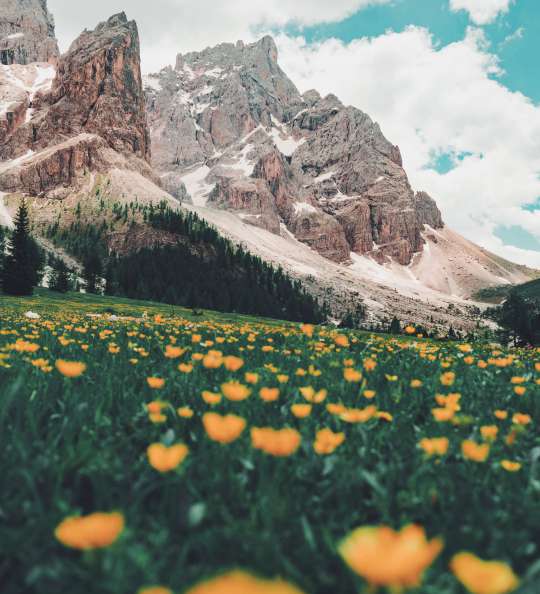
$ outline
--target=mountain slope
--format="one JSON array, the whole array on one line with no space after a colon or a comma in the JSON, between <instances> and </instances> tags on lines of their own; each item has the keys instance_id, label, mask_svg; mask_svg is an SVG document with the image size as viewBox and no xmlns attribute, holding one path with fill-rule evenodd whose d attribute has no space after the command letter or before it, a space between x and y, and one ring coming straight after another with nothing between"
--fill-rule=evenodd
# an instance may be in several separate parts
<instances>
[{"instance_id":1,"label":"mountain slope","mask_svg":"<svg viewBox=\"0 0 540 594\"><path fill-rule=\"evenodd\" d=\"M399 148L387 141L377 124L357 108L344 106L333 94L323 98L314 90L301 96L277 63L277 48L269 36L253 44L226 44L177 57L176 65L144 79L153 150L153 163L167 189L180 199L193 202L194 207L235 212L242 221L290 240L289 234L327 259L343 265L334 273L337 279L347 271L362 280L377 280L390 286L406 284L430 289L456 297L469 297L478 287L526 281L535 272L496 257L447 229L434 201L424 192L413 192L403 169ZM246 237L250 234L229 217L221 217L206 210L204 215L214 219L223 231ZM302 275L302 264L295 268ZM272 249L264 257L272 258Z\"/></svg>"}]
</instances>

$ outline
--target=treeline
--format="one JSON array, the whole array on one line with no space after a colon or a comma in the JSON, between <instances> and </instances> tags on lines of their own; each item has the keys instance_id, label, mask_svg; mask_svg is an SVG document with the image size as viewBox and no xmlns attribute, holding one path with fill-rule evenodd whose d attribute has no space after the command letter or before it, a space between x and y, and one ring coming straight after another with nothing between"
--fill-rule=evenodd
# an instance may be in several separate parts
<instances>
[{"instance_id":1,"label":"treeline","mask_svg":"<svg viewBox=\"0 0 540 594\"><path fill-rule=\"evenodd\" d=\"M300 283L291 279L281 268L275 268L224 238L212 227L194 213L174 211L164 203L158 205L113 208L114 215L129 223L129 216L138 213L147 225L177 237L175 243L145 248L126 256L106 253L107 222L94 225L75 220L68 228L62 228L58 222L48 228L47 236L82 261L84 285L87 291L132 298L152 300L195 308L213 309L219 311L258 315L296 321L318 323L326 320L326 309L304 290ZM64 278L61 262L52 265L54 278Z\"/></svg>"}]
</instances>

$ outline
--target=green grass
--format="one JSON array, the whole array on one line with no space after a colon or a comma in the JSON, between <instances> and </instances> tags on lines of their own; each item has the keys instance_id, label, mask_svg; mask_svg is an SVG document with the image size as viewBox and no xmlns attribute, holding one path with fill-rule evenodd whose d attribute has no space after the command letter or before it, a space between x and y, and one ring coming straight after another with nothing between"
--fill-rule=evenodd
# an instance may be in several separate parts
<instances>
[{"instance_id":1,"label":"green grass","mask_svg":"<svg viewBox=\"0 0 540 594\"><path fill-rule=\"evenodd\" d=\"M540 385L540 354L534 350L499 351L485 343L472 344L472 353L463 353L458 344L348 332L349 346L336 346L336 331L317 327L311 339L295 324L208 312L198 317L183 308L73 294L64 297L42 290L31 299L0 298L0 477L0 579L2 594L134 594L145 584L163 584L179 594L201 579L236 566L269 577L281 576L309 594L364 592L366 583L348 569L336 550L341 539L359 525L387 525L397 529L414 521L424 527L429 536L444 538L444 550L427 571L417 594L462 594L466 592L449 570L449 559L459 551L468 550L485 559L499 559L509 563L522 580L518 594L537 594L540 590ZM123 512L127 527L112 546L88 553L67 548L54 537L55 527L67 516L114 510ZM286 458L273 457L251 447L250 427L294 427L303 438L297 452ZM208 438L200 419L207 411L243 416L248 427L236 441L224 446ZM153 442L188 444L190 453L178 469L162 475L150 466L145 450ZM246 371L260 375L248 399L236 402L224 399L212 408L200 397L203 390L219 393L222 383L235 379L245 383ZM483 442L479 427L494 424L500 429L485 463L464 459L460 447L465 438ZM392 415L392 421L374 417L363 423L349 423L326 408L328 402L359 410L372 405ZM303 420L292 415L290 405L305 402L298 388L307 386L328 390L328 396ZM436 407L435 394L461 393L460 407L452 422L435 422L431 410ZM316 431L325 427L345 434L345 442L330 455L320 456L312 448ZM242 369L206 368L197 356L215 350L244 359ZM427 458L417 444L423 437L449 437L449 453L439 458ZM85 362L87 370L78 378L65 378L53 367L58 359ZM151 423L145 405L154 400L166 402L164 423ZM280 387L279 401L264 403L257 394L262 386ZM364 372L361 382L347 382L342 372L346 364ZM165 346L172 343L187 349L177 360L164 357ZM517 473L506 472L499 463L507 459L523 464ZM512 422L514 413L530 414L531 423L523 427ZM93 318L86 314L112 310L123 319ZM164 389L152 390L146 381L151 376L165 379ZM456 381L449 387L441 384L441 373L454 371ZM180 418L175 412L180 405L192 408L193 418ZM511 378L522 377L525 394L516 395ZM496 409L508 410L508 420L499 420L493 415ZM193 363L191 373L180 372L178 363ZM42 316L34 321L23 317L28 309ZM373 371L363 369L367 359L377 361ZM365 388L377 392L373 400L362 396ZM422 379L421 387L411 388L411 379ZM510 446L505 439L515 431L516 441Z\"/></svg>"}]
</instances>

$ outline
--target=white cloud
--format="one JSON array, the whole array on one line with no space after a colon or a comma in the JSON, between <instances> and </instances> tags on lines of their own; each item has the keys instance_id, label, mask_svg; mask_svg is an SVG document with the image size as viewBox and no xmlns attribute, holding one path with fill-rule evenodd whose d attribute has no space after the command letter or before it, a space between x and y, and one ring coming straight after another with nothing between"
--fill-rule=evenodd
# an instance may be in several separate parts
<instances>
[{"instance_id":1,"label":"white cloud","mask_svg":"<svg viewBox=\"0 0 540 594\"><path fill-rule=\"evenodd\" d=\"M450 7L452 11L464 10L468 11L472 21L478 25L484 25L493 22L500 13L504 13L508 11L510 6L515 0L450 0Z\"/></svg>"},{"instance_id":2,"label":"white cloud","mask_svg":"<svg viewBox=\"0 0 540 594\"><path fill-rule=\"evenodd\" d=\"M129 18L137 20L141 35L143 70L147 72L155 71L167 64L174 63L176 53L203 49L221 42L234 42L239 39L250 41L255 38L254 28L281 26L291 23L301 26L313 25L319 23L339 21L367 6L387 3L392 0L285 0L151 0L93 0L89 2L76 2L72 0L48 0L49 9L55 15L57 35L63 52L84 28L93 28L97 23L106 19L113 14L124 10Z\"/></svg>"},{"instance_id":3,"label":"white cloud","mask_svg":"<svg viewBox=\"0 0 540 594\"><path fill-rule=\"evenodd\" d=\"M501 71L496 56L490 53L482 30L470 28L462 41L439 47L426 29L411 27L401 33L388 32L376 38L356 40L348 44L332 39L322 43L309 45L301 38L277 36L281 65L302 91L315 87L323 93L335 93L346 103L359 107L380 123L383 131L392 142L399 144L404 158L404 164L414 188L427 190L438 202L447 223L470 239L501 255L526 264L540 266L540 253L506 246L493 234L498 225L519 225L540 239L540 213L525 212L520 206L533 202L540 194L540 109L522 94L510 91L495 79ZM455 162L456 167L444 175L428 167L434 156L442 154L464 155Z\"/></svg>"}]
</instances>

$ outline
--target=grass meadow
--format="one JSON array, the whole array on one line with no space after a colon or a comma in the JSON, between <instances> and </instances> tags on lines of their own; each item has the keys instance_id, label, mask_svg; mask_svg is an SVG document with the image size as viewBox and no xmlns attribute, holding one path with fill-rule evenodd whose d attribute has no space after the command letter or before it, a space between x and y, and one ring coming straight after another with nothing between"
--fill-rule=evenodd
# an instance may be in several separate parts
<instances>
[{"instance_id":1,"label":"grass meadow","mask_svg":"<svg viewBox=\"0 0 540 594\"><path fill-rule=\"evenodd\" d=\"M496 594L539 594L540 588L540 351L511 350L481 343L436 342L418 337L411 326L408 336L377 335L207 312L198 314L176 307L71 294L61 297L42 290L31 299L0 298L0 587L1 594L167 594L341 594L412 591L421 594Z\"/></svg>"}]
</instances>

